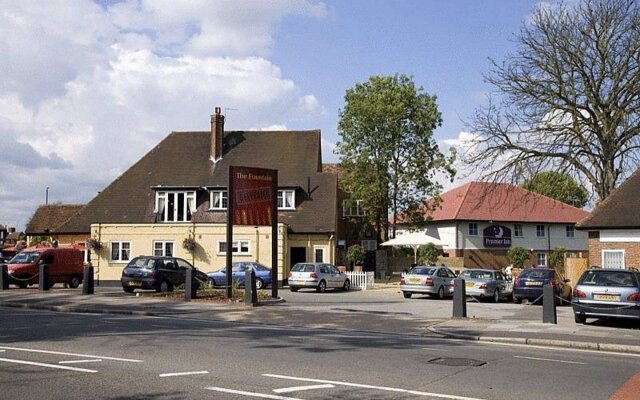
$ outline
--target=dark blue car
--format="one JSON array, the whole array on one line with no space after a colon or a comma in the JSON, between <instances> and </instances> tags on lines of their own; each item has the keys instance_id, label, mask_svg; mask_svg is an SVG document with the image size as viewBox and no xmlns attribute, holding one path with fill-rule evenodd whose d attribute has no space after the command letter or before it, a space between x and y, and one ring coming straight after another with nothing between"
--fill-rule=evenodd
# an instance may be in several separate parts
<instances>
[{"instance_id":1,"label":"dark blue car","mask_svg":"<svg viewBox=\"0 0 640 400\"><path fill-rule=\"evenodd\" d=\"M259 289L264 288L271 284L271 268L265 266L256 262L234 262L232 266L232 281L240 285L244 285L245 281L245 272L254 269L256 278L256 288ZM206 273L209 278L209 283L213 286L225 286L227 281L226 274L226 268L222 268L215 272Z\"/></svg>"}]
</instances>

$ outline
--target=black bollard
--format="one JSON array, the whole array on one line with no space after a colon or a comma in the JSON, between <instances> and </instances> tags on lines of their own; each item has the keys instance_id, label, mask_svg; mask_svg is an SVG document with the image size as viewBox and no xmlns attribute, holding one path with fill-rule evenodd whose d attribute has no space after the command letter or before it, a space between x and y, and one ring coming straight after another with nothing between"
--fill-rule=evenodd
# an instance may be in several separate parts
<instances>
[{"instance_id":1,"label":"black bollard","mask_svg":"<svg viewBox=\"0 0 640 400\"><path fill-rule=\"evenodd\" d=\"M91 266L85 266L83 272L83 285L82 294L87 295L94 294L94 268Z\"/></svg>"},{"instance_id":2,"label":"black bollard","mask_svg":"<svg viewBox=\"0 0 640 400\"><path fill-rule=\"evenodd\" d=\"M42 263L40 264L39 265L39 290L43 291L47 291L50 289L49 285L48 266L47 264Z\"/></svg>"},{"instance_id":3,"label":"black bollard","mask_svg":"<svg viewBox=\"0 0 640 400\"><path fill-rule=\"evenodd\" d=\"M553 285L548 284L543 286L543 323L557 324L557 315L555 298L554 289Z\"/></svg>"},{"instance_id":4,"label":"black bollard","mask_svg":"<svg viewBox=\"0 0 640 400\"><path fill-rule=\"evenodd\" d=\"M2 264L0 267L1 272L0 277L0 290L8 290L9 286L8 266L6 264Z\"/></svg>"},{"instance_id":5,"label":"black bollard","mask_svg":"<svg viewBox=\"0 0 640 400\"><path fill-rule=\"evenodd\" d=\"M454 280L454 285L453 308L453 318L467 318L466 295L465 280L458 278Z\"/></svg>"},{"instance_id":6,"label":"black bollard","mask_svg":"<svg viewBox=\"0 0 640 400\"><path fill-rule=\"evenodd\" d=\"M244 298L245 304L249 304L253 305L257 304L257 291L255 279L255 271L252 269L245 271L245 294Z\"/></svg>"},{"instance_id":7,"label":"black bollard","mask_svg":"<svg viewBox=\"0 0 640 400\"><path fill-rule=\"evenodd\" d=\"M185 301L189 301L197 297L197 288L198 284L195 280L194 269L187 269L185 275Z\"/></svg>"}]
</instances>

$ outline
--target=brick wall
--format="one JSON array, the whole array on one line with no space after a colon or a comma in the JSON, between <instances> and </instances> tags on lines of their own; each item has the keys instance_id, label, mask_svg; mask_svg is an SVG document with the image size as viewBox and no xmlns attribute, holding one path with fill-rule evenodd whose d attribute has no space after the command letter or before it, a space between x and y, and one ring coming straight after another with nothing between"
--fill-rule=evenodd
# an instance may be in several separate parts
<instances>
[{"instance_id":1,"label":"brick wall","mask_svg":"<svg viewBox=\"0 0 640 400\"><path fill-rule=\"evenodd\" d=\"M589 266L602 266L602 250L618 250L620 249L625 250L625 263L627 267L640 268L640 243L609 243L611 242L602 243L599 238L593 238L589 237Z\"/></svg>"}]
</instances>

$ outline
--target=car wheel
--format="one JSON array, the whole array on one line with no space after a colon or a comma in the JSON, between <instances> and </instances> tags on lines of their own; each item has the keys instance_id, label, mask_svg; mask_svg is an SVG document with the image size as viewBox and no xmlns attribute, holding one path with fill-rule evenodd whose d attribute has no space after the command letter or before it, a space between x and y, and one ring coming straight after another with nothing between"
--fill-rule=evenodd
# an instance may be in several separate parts
<instances>
[{"instance_id":1,"label":"car wheel","mask_svg":"<svg viewBox=\"0 0 640 400\"><path fill-rule=\"evenodd\" d=\"M211 287L215 287L216 285L216 283L214 279L213 278L209 278L208 281L209 286Z\"/></svg>"},{"instance_id":2,"label":"car wheel","mask_svg":"<svg viewBox=\"0 0 640 400\"><path fill-rule=\"evenodd\" d=\"M513 302L516 304L520 304L522 303L522 299L517 297L513 296Z\"/></svg>"},{"instance_id":3,"label":"car wheel","mask_svg":"<svg viewBox=\"0 0 640 400\"><path fill-rule=\"evenodd\" d=\"M411 298L412 294L411 292L404 292L403 290L403 297L409 299L407 298Z\"/></svg>"},{"instance_id":4,"label":"car wheel","mask_svg":"<svg viewBox=\"0 0 640 400\"><path fill-rule=\"evenodd\" d=\"M134 289L133 287L123 287L124 292L127 293L133 293Z\"/></svg>"},{"instance_id":5,"label":"car wheel","mask_svg":"<svg viewBox=\"0 0 640 400\"><path fill-rule=\"evenodd\" d=\"M69 287L74 289L80 287L78 286L82 283L82 279L81 278L77 276L73 276L68 283Z\"/></svg>"},{"instance_id":6,"label":"car wheel","mask_svg":"<svg viewBox=\"0 0 640 400\"><path fill-rule=\"evenodd\" d=\"M299 288L292 286L290 286L290 291L292 292L296 292L300 289Z\"/></svg>"},{"instance_id":7,"label":"car wheel","mask_svg":"<svg viewBox=\"0 0 640 400\"><path fill-rule=\"evenodd\" d=\"M255 282L256 284L256 289L262 289L264 287L264 283L261 278L256 278Z\"/></svg>"},{"instance_id":8,"label":"car wheel","mask_svg":"<svg viewBox=\"0 0 640 400\"><path fill-rule=\"evenodd\" d=\"M17 286L22 289L28 288L27 287L28 285L27 281L21 281L17 283Z\"/></svg>"},{"instance_id":9,"label":"car wheel","mask_svg":"<svg viewBox=\"0 0 640 400\"><path fill-rule=\"evenodd\" d=\"M445 287L441 286L440 287L438 290L437 298L441 300L445 298L444 292L444 288Z\"/></svg>"},{"instance_id":10,"label":"car wheel","mask_svg":"<svg viewBox=\"0 0 640 400\"><path fill-rule=\"evenodd\" d=\"M321 280L317 288L317 292L321 293L325 292L326 288L326 282L323 280Z\"/></svg>"},{"instance_id":11,"label":"car wheel","mask_svg":"<svg viewBox=\"0 0 640 400\"><path fill-rule=\"evenodd\" d=\"M582 314L576 314L578 313L574 314L575 320L576 323L581 324L585 324L586 322L586 316Z\"/></svg>"},{"instance_id":12,"label":"car wheel","mask_svg":"<svg viewBox=\"0 0 640 400\"><path fill-rule=\"evenodd\" d=\"M161 281L158 287L158 292L166 293L172 291L172 289L170 285L167 281L163 280L164 281Z\"/></svg>"},{"instance_id":13,"label":"car wheel","mask_svg":"<svg viewBox=\"0 0 640 400\"><path fill-rule=\"evenodd\" d=\"M347 279L346 279L343 285L343 286L342 290L345 291L349 291L351 286L350 285L350 281Z\"/></svg>"},{"instance_id":14,"label":"car wheel","mask_svg":"<svg viewBox=\"0 0 640 400\"><path fill-rule=\"evenodd\" d=\"M493 296L493 299L492 299L494 303L498 303L500 300L500 293L499 289L495 289Z\"/></svg>"}]
</instances>

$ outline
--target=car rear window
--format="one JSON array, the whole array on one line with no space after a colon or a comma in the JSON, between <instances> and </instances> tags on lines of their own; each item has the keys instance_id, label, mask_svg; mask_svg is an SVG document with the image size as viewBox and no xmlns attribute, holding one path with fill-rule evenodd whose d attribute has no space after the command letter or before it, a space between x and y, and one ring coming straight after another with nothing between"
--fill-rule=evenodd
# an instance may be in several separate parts
<instances>
[{"instance_id":1,"label":"car rear window","mask_svg":"<svg viewBox=\"0 0 640 400\"><path fill-rule=\"evenodd\" d=\"M604 286L629 287L633 287L637 286L632 272L620 271L590 270L585 272L577 284L583 285Z\"/></svg>"},{"instance_id":2,"label":"car rear window","mask_svg":"<svg viewBox=\"0 0 640 400\"><path fill-rule=\"evenodd\" d=\"M464 271L461 275L461 276L466 277L468 277L472 279L487 280L492 280L494 275L490 272L486 271Z\"/></svg>"},{"instance_id":3,"label":"car rear window","mask_svg":"<svg viewBox=\"0 0 640 400\"><path fill-rule=\"evenodd\" d=\"M155 260L150 258L134 258L127 266L127 268L142 268L149 269L153 267Z\"/></svg>"},{"instance_id":4,"label":"car rear window","mask_svg":"<svg viewBox=\"0 0 640 400\"><path fill-rule=\"evenodd\" d=\"M409 274L422 275L432 275L435 273L436 269L437 268L418 267L413 267L409 272Z\"/></svg>"},{"instance_id":5,"label":"car rear window","mask_svg":"<svg viewBox=\"0 0 640 400\"><path fill-rule=\"evenodd\" d=\"M312 264L297 264L292 267L291 271L298 272L314 272L315 270L315 266Z\"/></svg>"},{"instance_id":6,"label":"car rear window","mask_svg":"<svg viewBox=\"0 0 640 400\"><path fill-rule=\"evenodd\" d=\"M554 276L554 270L534 268L531 268L524 271L520 274L520 278L539 279L552 279Z\"/></svg>"}]
</instances>

